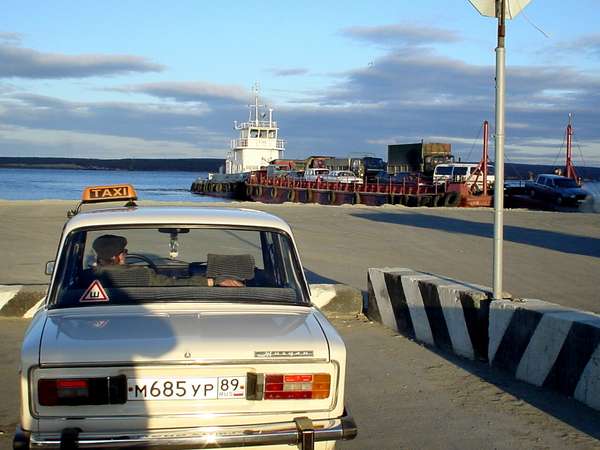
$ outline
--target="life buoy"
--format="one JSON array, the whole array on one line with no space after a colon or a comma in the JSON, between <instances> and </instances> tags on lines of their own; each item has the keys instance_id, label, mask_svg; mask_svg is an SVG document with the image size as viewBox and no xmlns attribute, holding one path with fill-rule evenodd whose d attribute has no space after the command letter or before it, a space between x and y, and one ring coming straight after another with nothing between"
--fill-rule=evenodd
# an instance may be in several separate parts
<instances>
[{"instance_id":1,"label":"life buoy","mask_svg":"<svg viewBox=\"0 0 600 450\"><path fill-rule=\"evenodd\" d=\"M455 207L459 205L460 201L460 194L457 192L454 191L446 193L446 194L444 198L444 206L451 207Z\"/></svg>"}]
</instances>

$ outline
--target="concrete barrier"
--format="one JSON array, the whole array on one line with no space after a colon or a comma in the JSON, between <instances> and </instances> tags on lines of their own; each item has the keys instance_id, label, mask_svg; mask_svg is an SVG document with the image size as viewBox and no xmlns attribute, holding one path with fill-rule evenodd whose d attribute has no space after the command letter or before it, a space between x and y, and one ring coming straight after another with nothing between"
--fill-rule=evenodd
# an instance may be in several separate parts
<instances>
[{"instance_id":1,"label":"concrete barrier","mask_svg":"<svg viewBox=\"0 0 600 450\"><path fill-rule=\"evenodd\" d=\"M9 317L30 317L46 294L46 286L38 285L31 286L13 285L0 285L0 316Z\"/></svg>"},{"instance_id":2,"label":"concrete barrier","mask_svg":"<svg viewBox=\"0 0 600 450\"><path fill-rule=\"evenodd\" d=\"M310 286L312 303L320 309L328 317L354 317L362 313L363 307L363 303L362 294L360 290L344 284L311 284Z\"/></svg>"},{"instance_id":3,"label":"concrete barrier","mask_svg":"<svg viewBox=\"0 0 600 450\"><path fill-rule=\"evenodd\" d=\"M519 302L503 301L494 301L490 307L490 324L489 359L492 366L509 372L518 379L525 381L534 385L555 390L580 401L595 409L600 410L600 315L571 309L539 300L525 299Z\"/></svg>"},{"instance_id":4,"label":"concrete barrier","mask_svg":"<svg viewBox=\"0 0 600 450\"><path fill-rule=\"evenodd\" d=\"M370 268L368 272L368 295L367 316L402 334L426 344L446 349L470 359L487 358L488 334L488 318L491 293L477 286L403 268L386 268L382 269Z\"/></svg>"},{"instance_id":5,"label":"concrete barrier","mask_svg":"<svg viewBox=\"0 0 600 450\"><path fill-rule=\"evenodd\" d=\"M600 315L571 309L539 300L530 299L492 300L490 289L404 268L370 268L368 272L368 295L367 316L400 333L425 344L442 348L467 358L488 360L491 366L509 372L517 379L562 393L600 411Z\"/></svg>"}]
</instances>

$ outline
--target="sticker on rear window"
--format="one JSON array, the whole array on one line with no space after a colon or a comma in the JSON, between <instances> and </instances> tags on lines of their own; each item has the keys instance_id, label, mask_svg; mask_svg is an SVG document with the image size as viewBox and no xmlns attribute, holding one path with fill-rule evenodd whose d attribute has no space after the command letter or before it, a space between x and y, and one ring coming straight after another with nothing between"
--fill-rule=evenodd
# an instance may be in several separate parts
<instances>
[{"instance_id":1,"label":"sticker on rear window","mask_svg":"<svg viewBox=\"0 0 600 450\"><path fill-rule=\"evenodd\" d=\"M87 289L79 300L81 302L102 302L109 301L108 295L106 293L104 289L98 280L95 280Z\"/></svg>"}]
</instances>

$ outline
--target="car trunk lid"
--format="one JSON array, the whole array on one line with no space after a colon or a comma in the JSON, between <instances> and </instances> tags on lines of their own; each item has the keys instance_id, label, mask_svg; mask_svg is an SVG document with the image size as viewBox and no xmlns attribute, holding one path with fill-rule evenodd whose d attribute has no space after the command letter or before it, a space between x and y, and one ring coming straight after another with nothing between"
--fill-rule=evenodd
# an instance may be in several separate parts
<instances>
[{"instance_id":1,"label":"car trunk lid","mask_svg":"<svg viewBox=\"0 0 600 450\"><path fill-rule=\"evenodd\" d=\"M250 361L258 359L287 359L292 358L322 360L329 360L329 352L327 340L310 307L270 305L231 305L197 304L191 305L180 305L174 308L163 305L149 305L130 307L95 307L52 310L44 329L40 352L40 362L42 366L55 365L66 366L89 365L190 363L222 361Z\"/></svg>"}]
</instances>

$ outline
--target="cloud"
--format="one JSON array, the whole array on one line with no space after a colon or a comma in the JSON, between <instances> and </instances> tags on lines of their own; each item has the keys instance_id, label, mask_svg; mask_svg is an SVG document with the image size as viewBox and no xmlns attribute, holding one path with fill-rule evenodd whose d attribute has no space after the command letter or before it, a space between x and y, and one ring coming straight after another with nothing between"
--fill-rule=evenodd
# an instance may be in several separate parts
<instances>
[{"instance_id":1,"label":"cloud","mask_svg":"<svg viewBox=\"0 0 600 450\"><path fill-rule=\"evenodd\" d=\"M96 54L68 55L53 53L45 53L12 45L0 43L0 78L58 79L127 74L135 72L158 72L163 70L164 66L153 63L144 58L130 55L112 55Z\"/></svg>"},{"instance_id":2,"label":"cloud","mask_svg":"<svg viewBox=\"0 0 600 450\"><path fill-rule=\"evenodd\" d=\"M28 94L18 94L10 93L0 97L0 122L6 126L17 128L98 135L115 136L155 141L169 141L183 145L208 146L214 149L220 148L223 156L227 150L231 125L236 117L222 112L216 120L204 105L186 104L171 102L130 103L126 102L70 102L51 97Z\"/></svg>"},{"instance_id":3,"label":"cloud","mask_svg":"<svg viewBox=\"0 0 600 450\"><path fill-rule=\"evenodd\" d=\"M312 154L342 155L368 153L387 158L387 144L418 142L422 140L451 142L456 156L477 160L481 147L480 128L484 119L494 122L494 69L492 65L478 65L447 57L422 47L390 50L370 67L340 73L332 84L319 90L296 93L294 102L274 104L281 138L287 140L286 158L303 158ZM226 156L230 139L238 136L231 126L233 121L247 118L246 105L251 93L241 87L200 82L177 82L173 81L120 87L112 90L150 96L131 101L95 102L69 102L58 98L8 91L0 94L0 121L6 130L0 143L0 150L6 154L23 154L21 150L44 155L44 141L52 152L61 152L61 147L50 139L54 131L68 150L68 138L82 144L96 140L90 146L100 152L106 137L108 147L122 151L121 156L144 156L143 145L148 144L148 155L156 155L161 144L165 144L163 153L172 157L195 156ZM507 71L507 160L552 163L560 146L569 111L574 113L576 140L580 144L588 164L600 165L600 110L600 76L571 67L541 66L508 66ZM9 141L12 134L20 136L18 142ZM31 139L27 142L27 131L32 131Z\"/></svg>"},{"instance_id":4,"label":"cloud","mask_svg":"<svg viewBox=\"0 0 600 450\"><path fill-rule=\"evenodd\" d=\"M474 143L484 118L493 123L495 90L493 66L470 64L440 55L430 50L401 49L392 51L374 62L372 67L353 70L344 74L328 89L313 93L280 113L286 119L281 119L282 134L290 143L290 153L325 153L372 152L387 158L387 144L417 142L421 140L444 140L452 143L456 154L468 154L473 146L479 153L480 143ZM600 131L596 124L600 122L600 113L596 105L600 104L600 76L575 69L574 67L549 66L511 66L507 68L507 143L516 155L525 153L518 148L521 144L526 145L529 155L533 153L546 160L554 158L557 150L556 143L561 141L569 112L573 112L579 141L592 145L586 163L600 164ZM542 144L531 151L533 141ZM310 142L304 135L309 130ZM295 151L301 141L300 151Z\"/></svg>"},{"instance_id":5,"label":"cloud","mask_svg":"<svg viewBox=\"0 0 600 450\"><path fill-rule=\"evenodd\" d=\"M220 85L202 82L160 82L158 83L150 83L120 87L112 89L116 91L130 93L142 93L159 98L175 100L181 102L205 102L211 104L234 104L238 105L247 102L249 97L248 92L239 86L234 86Z\"/></svg>"},{"instance_id":6,"label":"cloud","mask_svg":"<svg viewBox=\"0 0 600 450\"><path fill-rule=\"evenodd\" d=\"M572 41L564 41L556 44L550 51L557 51L563 54L569 52L586 54L591 57L600 60L600 33L595 33L582 36Z\"/></svg>"},{"instance_id":7,"label":"cloud","mask_svg":"<svg viewBox=\"0 0 600 450\"><path fill-rule=\"evenodd\" d=\"M461 40L459 33L455 31L429 26L402 23L396 24L376 26L369 27L365 26L356 26L347 28L341 31L342 35L361 41L383 45L391 47L404 46L418 46L436 43L441 43L456 42Z\"/></svg>"},{"instance_id":8,"label":"cloud","mask_svg":"<svg viewBox=\"0 0 600 450\"><path fill-rule=\"evenodd\" d=\"M0 43L13 44L20 44L22 40L22 36L20 33L10 32L0 32Z\"/></svg>"},{"instance_id":9,"label":"cloud","mask_svg":"<svg viewBox=\"0 0 600 450\"><path fill-rule=\"evenodd\" d=\"M305 75L309 72L308 69L302 68L275 69L273 68L274 69L270 69L270 72L274 74L275 76L282 77L294 76Z\"/></svg>"},{"instance_id":10,"label":"cloud","mask_svg":"<svg viewBox=\"0 0 600 450\"><path fill-rule=\"evenodd\" d=\"M181 158L190 157L223 157L222 149L215 147L194 145L189 143L170 140L156 140L113 135L88 133L64 130L54 130L30 128L26 127L0 126L0 155L15 156L14 148L20 148L19 156L29 156L103 158L117 158L130 157L134 158L153 157L177 157Z\"/></svg>"}]
</instances>

